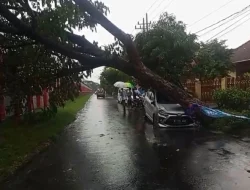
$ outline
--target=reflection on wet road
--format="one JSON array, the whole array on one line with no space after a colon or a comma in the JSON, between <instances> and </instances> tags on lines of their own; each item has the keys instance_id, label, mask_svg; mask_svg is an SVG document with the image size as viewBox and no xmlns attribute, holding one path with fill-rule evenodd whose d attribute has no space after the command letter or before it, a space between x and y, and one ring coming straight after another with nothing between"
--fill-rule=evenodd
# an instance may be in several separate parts
<instances>
[{"instance_id":1,"label":"reflection on wet road","mask_svg":"<svg viewBox=\"0 0 250 190\"><path fill-rule=\"evenodd\" d=\"M153 131L152 126L144 121L143 112L139 110L127 110L126 114L123 113L123 109L112 99L97 99L94 95L78 115L77 120L71 125L67 129L56 144L43 154L34 159L34 161L21 171L0 189L11 189L52 190L57 189L64 190L68 190L137 189L145 190L150 189L217 190L221 189L230 190L250 190L250 174L245 169L250 166L250 145L246 143L229 138L213 136L204 132L195 133L191 132L177 132Z\"/></svg>"}]
</instances>

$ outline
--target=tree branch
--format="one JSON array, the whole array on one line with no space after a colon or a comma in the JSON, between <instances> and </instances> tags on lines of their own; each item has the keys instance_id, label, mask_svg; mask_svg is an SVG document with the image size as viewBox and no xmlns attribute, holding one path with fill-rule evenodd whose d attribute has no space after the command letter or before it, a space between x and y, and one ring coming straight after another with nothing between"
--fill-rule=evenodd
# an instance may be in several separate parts
<instances>
[{"instance_id":1,"label":"tree branch","mask_svg":"<svg viewBox=\"0 0 250 190\"><path fill-rule=\"evenodd\" d=\"M15 15L10 12L4 5L0 4L0 14L4 17L12 24L21 31L22 31L24 35L43 44L48 48L58 52L73 59L77 59L78 61L87 65L96 66L96 67L101 66L107 66L110 62L109 58L107 60L95 57L87 56L77 52L73 51L71 47L65 46L51 40L47 38L41 36L20 20L19 19L15 17Z\"/></svg>"},{"instance_id":2,"label":"tree branch","mask_svg":"<svg viewBox=\"0 0 250 190\"><path fill-rule=\"evenodd\" d=\"M80 46L78 49L78 51L95 56L104 56L105 54L105 52L99 48L94 45L85 38L86 37L81 36L65 31L66 34L68 38L68 40ZM7 34L20 35L24 35L24 33L13 27L6 26L6 25L0 22L0 32L6 33Z\"/></svg>"},{"instance_id":3,"label":"tree branch","mask_svg":"<svg viewBox=\"0 0 250 190\"><path fill-rule=\"evenodd\" d=\"M23 5L26 9L28 14L31 16L32 27L34 30L37 26L36 16L34 11L32 9L29 4L29 1L28 0L24 0L24 4Z\"/></svg>"},{"instance_id":4,"label":"tree branch","mask_svg":"<svg viewBox=\"0 0 250 190\"><path fill-rule=\"evenodd\" d=\"M56 75L56 79L57 78L68 76L72 74L80 73L81 72L94 69L96 67L86 66L81 66L83 67L78 67L69 69L65 68L61 69Z\"/></svg>"},{"instance_id":5,"label":"tree branch","mask_svg":"<svg viewBox=\"0 0 250 190\"><path fill-rule=\"evenodd\" d=\"M99 12L91 2L87 0L74 0L79 6L80 9L87 12L102 26L114 36L123 43L125 47L130 60L133 64L134 70L136 71L136 75L132 75L144 81L145 82L150 81L151 84L158 90L166 94L169 94L169 96L178 102L184 107L188 106L190 101L192 101L192 97L188 94L182 89L175 85L166 81L146 67L144 65L141 61L139 54L132 40L129 35L126 34L111 22L100 12Z\"/></svg>"},{"instance_id":6,"label":"tree branch","mask_svg":"<svg viewBox=\"0 0 250 190\"><path fill-rule=\"evenodd\" d=\"M96 56L104 56L104 51L95 46L84 37L78 35L65 31L68 38L71 42L76 44L80 46L82 51L82 52Z\"/></svg>"},{"instance_id":7,"label":"tree branch","mask_svg":"<svg viewBox=\"0 0 250 190\"><path fill-rule=\"evenodd\" d=\"M18 48L28 46L38 44L35 42L27 42L25 43L26 42L14 45L1 45L0 43L0 47L2 48L9 49L14 48Z\"/></svg>"},{"instance_id":8,"label":"tree branch","mask_svg":"<svg viewBox=\"0 0 250 190\"><path fill-rule=\"evenodd\" d=\"M143 67L139 54L130 36L131 35L126 34L116 26L103 15L90 1L86 0L74 0L76 4L78 4L80 9L89 13L93 18L97 20L98 23L102 26L109 32L124 44L126 48L130 61L137 66Z\"/></svg>"},{"instance_id":9,"label":"tree branch","mask_svg":"<svg viewBox=\"0 0 250 190\"><path fill-rule=\"evenodd\" d=\"M21 35L24 33L22 32L17 30L16 28L7 26L0 22L0 32L6 33L6 34Z\"/></svg>"},{"instance_id":10,"label":"tree branch","mask_svg":"<svg viewBox=\"0 0 250 190\"><path fill-rule=\"evenodd\" d=\"M6 8L7 8L11 10L19 11L23 11L24 10L20 7L13 6L7 5L6 4Z\"/></svg>"}]
</instances>

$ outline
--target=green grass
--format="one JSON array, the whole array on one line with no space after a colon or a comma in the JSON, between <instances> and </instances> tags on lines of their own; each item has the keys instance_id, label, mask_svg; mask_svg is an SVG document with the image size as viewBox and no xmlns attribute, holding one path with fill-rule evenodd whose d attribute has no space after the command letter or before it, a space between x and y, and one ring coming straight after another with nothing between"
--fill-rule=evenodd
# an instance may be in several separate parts
<instances>
[{"instance_id":1,"label":"green grass","mask_svg":"<svg viewBox=\"0 0 250 190\"><path fill-rule=\"evenodd\" d=\"M0 126L0 181L1 181L13 173L24 164L28 162L33 156L46 148L50 143L54 139L63 131L64 127L73 122L78 111L82 109L87 101L91 95L85 95L77 97L74 102L70 101L67 102L64 108L59 108L57 113L55 117L47 121L37 124L33 125L29 124L25 124L18 126L13 125L11 121L7 121Z\"/></svg>"}]
</instances>

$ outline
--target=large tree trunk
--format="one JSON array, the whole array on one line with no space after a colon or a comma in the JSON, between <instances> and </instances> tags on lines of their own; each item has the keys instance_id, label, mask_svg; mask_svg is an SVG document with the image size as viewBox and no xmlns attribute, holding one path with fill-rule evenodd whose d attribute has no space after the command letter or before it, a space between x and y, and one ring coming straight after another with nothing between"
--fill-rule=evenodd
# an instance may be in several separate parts
<instances>
[{"instance_id":1,"label":"large tree trunk","mask_svg":"<svg viewBox=\"0 0 250 190\"><path fill-rule=\"evenodd\" d=\"M27 36L45 45L45 46L71 58L79 61L85 66L94 68L100 66L110 66L118 69L136 78L143 83L147 84L151 87L165 94L177 102L179 102L185 109L189 104L190 102L195 101L186 91L182 89L170 82L165 80L144 66L144 65L141 61L139 54L130 36L122 31L112 23L100 12L99 12L91 2L87 0L74 0L77 5L79 5L79 8L88 13L95 20L108 31L124 44L129 58L129 62L119 58L105 59L101 56L102 52L96 50L96 47L92 47L88 49L88 53L94 51L93 56L86 56L84 52L81 53L76 51L75 50L43 36L42 36L31 28L30 26L22 22L12 13L3 5L0 4L0 14L6 18L11 24L19 30L18 31L11 29L11 32L18 33ZM87 46L90 46L90 44L86 44L87 40L75 35L71 35L67 33L69 40L73 41L81 47L81 42ZM98 54L99 56L95 56Z\"/></svg>"},{"instance_id":2,"label":"large tree trunk","mask_svg":"<svg viewBox=\"0 0 250 190\"><path fill-rule=\"evenodd\" d=\"M117 68L123 71L128 74L131 74L143 83L147 84L153 88L165 94L182 105L185 108L187 108L190 102L197 101L192 98L186 91L171 83L165 80L156 74L146 67L144 65L141 61L139 54L131 38L112 23L87 0L74 0L79 6L83 11L87 11L91 16L97 20L97 22L118 39L125 45L131 64L132 71L124 70L117 65L113 65L113 67Z\"/></svg>"}]
</instances>

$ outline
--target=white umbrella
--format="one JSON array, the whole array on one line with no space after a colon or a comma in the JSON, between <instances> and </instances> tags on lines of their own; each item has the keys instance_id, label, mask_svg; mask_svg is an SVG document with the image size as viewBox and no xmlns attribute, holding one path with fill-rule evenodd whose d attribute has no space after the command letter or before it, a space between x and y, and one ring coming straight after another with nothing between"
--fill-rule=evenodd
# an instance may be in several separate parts
<instances>
[{"instance_id":1,"label":"white umbrella","mask_svg":"<svg viewBox=\"0 0 250 190\"><path fill-rule=\"evenodd\" d=\"M114 86L118 88L126 88L126 84L123 82L119 81L115 83L114 82Z\"/></svg>"}]
</instances>

